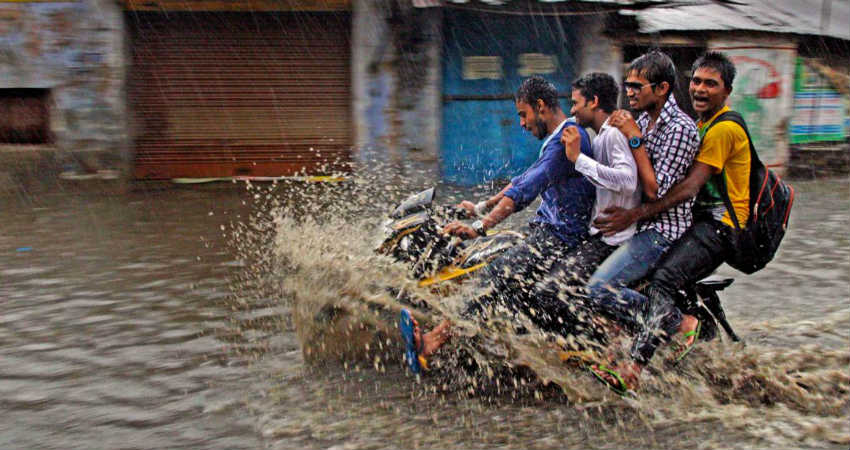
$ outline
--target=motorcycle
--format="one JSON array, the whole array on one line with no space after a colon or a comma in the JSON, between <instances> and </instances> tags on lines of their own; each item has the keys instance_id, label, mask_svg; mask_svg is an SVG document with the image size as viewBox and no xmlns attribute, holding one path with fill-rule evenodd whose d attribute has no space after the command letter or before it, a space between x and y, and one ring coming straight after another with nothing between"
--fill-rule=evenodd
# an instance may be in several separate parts
<instances>
[{"instance_id":1,"label":"motorcycle","mask_svg":"<svg viewBox=\"0 0 850 450\"><path fill-rule=\"evenodd\" d=\"M412 277L418 280L419 287L437 289L447 284L460 282L472 276L504 252L524 239L523 234L512 230L491 231L485 236L465 241L442 234L441 228L453 220L467 218L466 211L460 208L435 205L435 188L430 188L406 198L390 213L383 226L383 239L375 251L408 265ZM718 293L732 284L733 278L717 278L709 277L680 292L676 304L684 313L696 316L702 324L700 339L705 342L718 336L718 324L733 341L740 341L727 319ZM579 330L602 348L608 345L607 332L610 328L610 319L598 319L591 310L590 314L576 313L561 319L565 322L582 321L586 323L569 329ZM398 292L398 298L403 302L415 304L406 293ZM639 290L645 289L646 283L641 281L634 287ZM576 355L573 350L563 354Z\"/></svg>"}]
</instances>

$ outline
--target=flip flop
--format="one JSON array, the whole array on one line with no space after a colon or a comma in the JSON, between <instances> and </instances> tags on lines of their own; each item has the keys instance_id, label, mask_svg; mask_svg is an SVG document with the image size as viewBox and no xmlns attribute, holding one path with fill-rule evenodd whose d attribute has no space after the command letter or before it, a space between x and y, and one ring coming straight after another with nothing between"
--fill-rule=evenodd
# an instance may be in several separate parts
<instances>
[{"instance_id":1,"label":"flip flop","mask_svg":"<svg viewBox=\"0 0 850 450\"><path fill-rule=\"evenodd\" d=\"M609 389L622 397L629 395L634 395L634 391L631 390L618 372L601 364L594 366L587 366L587 370L591 372L600 382L609 388ZM613 384L599 372L607 373L613 377L618 381L618 385Z\"/></svg>"},{"instance_id":2,"label":"flip flop","mask_svg":"<svg viewBox=\"0 0 850 450\"><path fill-rule=\"evenodd\" d=\"M676 347L679 352L675 359L676 364L683 359L691 352L698 342L702 323L701 321L698 321L695 329L688 332L683 335L685 343L689 337L693 336L694 338L693 342L689 345L681 343L675 342Z\"/></svg>"},{"instance_id":3,"label":"flip flop","mask_svg":"<svg viewBox=\"0 0 850 450\"><path fill-rule=\"evenodd\" d=\"M420 354L423 348L423 343L421 339L418 348L415 343L415 328L412 316L409 310L403 309L401 310L399 327L403 341L405 345L405 350L404 357L412 373L419 375L423 369L427 371L427 360Z\"/></svg>"}]
</instances>

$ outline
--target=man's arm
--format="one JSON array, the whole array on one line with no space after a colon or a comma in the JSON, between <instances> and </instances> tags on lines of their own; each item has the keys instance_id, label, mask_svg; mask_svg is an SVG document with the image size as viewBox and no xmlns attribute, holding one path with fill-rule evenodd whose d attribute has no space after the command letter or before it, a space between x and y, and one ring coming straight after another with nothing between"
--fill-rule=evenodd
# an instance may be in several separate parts
<instances>
[{"instance_id":1,"label":"man's arm","mask_svg":"<svg viewBox=\"0 0 850 450\"><path fill-rule=\"evenodd\" d=\"M638 174L644 194L648 200L652 201L657 200L659 188L655 171L648 156L644 142L637 148L632 150L632 154L636 162ZM608 122L622 132L627 139L638 138L642 139L643 135L638 125L631 114L625 110L618 110L611 114Z\"/></svg>"},{"instance_id":2,"label":"man's arm","mask_svg":"<svg viewBox=\"0 0 850 450\"><path fill-rule=\"evenodd\" d=\"M507 218L514 212L515 204L511 197L506 197L500 192L501 198L494 208L485 216L481 220L484 230L490 229ZM471 226L459 221L455 221L447 225L443 229L444 233L461 237L465 239L478 237L478 234Z\"/></svg>"},{"instance_id":3,"label":"man's arm","mask_svg":"<svg viewBox=\"0 0 850 450\"><path fill-rule=\"evenodd\" d=\"M638 207L628 210L616 207L608 208L603 212L603 216L597 219L593 224L608 236L625 229L632 224L640 220L646 220L683 202L696 196L699 191L712 175L718 172L717 168L701 162L695 161L686 178L672 187L663 198L653 202L644 203Z\"/></svg>"},{"instance_id":4,"label":"man's arm","mask_svg":"<svg viewBox=\"0 0 850 450\"><path fill-rule=\"evenodd\" d=\"M659 187L657 182L657 178L654 170L645 148L645 144L641 144L641 146L633 150L632 154L635 160L638 174L645 197L650 201L654 201L658 199L658 191Z\"/></svg>"},{"instance_id":5,"label":"man's arm","mask_svg":"<svg viewBox=\"0 0 850 450\"><path fill-rule=\"evenodd\" d=\"M559 141L554 140L545 148L541 157L523 173L513 179L511 184L493 198L500 197L494 209L481 220L485 230L496 225L513 213L522 209L533 201L552 184L562 177L577 177L582 175L575 170L574 166L567 161L564 148ZM450 234L464 238L476 237L478 235L470 226L460 222L453 222L443 228L444 233ZM587 135L582 130L578 132L581 137L580 147L586 154L591 151ZM574 127L577 125L571 124L566 127Z\"/></svg>"},{"instance_id":6,"label":"man's arm","mask_svg":"<svg viewBox=\"0 0 850 450\"><path fill-rule=\"evenodd\" d=\"M592 183L596 186L614 192L633 192L637 186L636 167L623 134L618 132L613 132L595 139L606 138L602 144L608 156L610 166L603 165L579 151L579 134L576 128L566 128L560 141L565 145L567 158L574 163L577 171L582 174Z\"/></svg>"},{"instance_id":7,"label":"man's arm","mask_svg":"<svg viewBox=\"0 0 850 450\"><path fill-rule=\"evenodd\" d=\"M469 217L477 217L485 212L490 210L496 206L501 201L505 194L514 184L510 183L503 188L500 192L493 196L476 204L466 200L463 201L459 204L457 206L465 210Z\"/></svg>"}]
</instances>

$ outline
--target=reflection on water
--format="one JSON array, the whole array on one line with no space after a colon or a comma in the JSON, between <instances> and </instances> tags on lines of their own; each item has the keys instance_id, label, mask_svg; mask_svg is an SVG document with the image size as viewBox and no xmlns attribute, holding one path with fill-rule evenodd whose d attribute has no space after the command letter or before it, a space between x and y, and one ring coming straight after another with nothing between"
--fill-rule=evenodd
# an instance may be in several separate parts
<instances>
[{"instance_id":1,"label":"reflection on water","mask_svg":"<svg viewBox=\"0 0 850 450\"><path fill-rule=\"evenodd\" d=\"M668 369L661 361L646 379L640 399L624 401L613 397L582 372L550 365L550 378L588 396L579 404L560 394L558 388L522 387L526 380L505 380L498 390L482 394L449 374L414 380L399 366L390 319L372 310L350 310L350 324L369 323L369 329L328 330L309 322L325 304L394 303L384 284L401 282L402 271L373 256L370 211L385 210L386 199L406 193L406 189L325 188L276 188L271 192L226 186L117 194L67 192L31 198L0 198L4 222L0 234L0 448L230 448L523 447L846 447L850 441L850 336L850 243L847 181L794 182L798 192L790 230L777 259L763 272L747 277L725 267L720 271L737 279L722 297L731 321L748 345L708 344L697 349L686 367ZM365 359L348 357L345 365L321 360L314 366L306 365L299 341L340 331L354 343L359 333L373 333L383 331ZM517 352L520 343L508 342L507 351ZM452 314L451 304L437 314Z\"/></svg>"}]
</instances>

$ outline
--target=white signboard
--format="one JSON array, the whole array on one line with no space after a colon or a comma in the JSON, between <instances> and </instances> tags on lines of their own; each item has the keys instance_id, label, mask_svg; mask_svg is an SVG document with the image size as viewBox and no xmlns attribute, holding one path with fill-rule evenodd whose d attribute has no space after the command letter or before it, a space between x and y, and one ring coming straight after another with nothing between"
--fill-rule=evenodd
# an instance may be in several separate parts
<instances>
[{"instance_id":1,"label":"white signboard","mask_svg":"<svg viewBox=\"0 0 850 450\"><path fill-rule=\"evenodd\" d=\"M711 50L717 50L727 55L735 65L737 73L733 86L733 91L728 102L730 108L741 113L745 120L761 160L766 164L783 164L787 158L788 150L788 139L787 132L793 105L793 83L796 49L792 47L778 46L740 45L726 47L714 44Z\"/></svg>"},{"instance_id":2,"label":"white signboard","mask_svg":"<svg viewBox=\"0 0 850 450\"><path fill-rule=\"evenodd\" d=\"M548 74L556 72L558 65L556 56L538 53L525 53L518 56L519 67L518 72L520 76L525 77L537 74Z\"/></svg>"},{"instance_id":3,"label":"white signboard","mask_svg":"<svg viewBox=\"0 0 850 450\"><path fill-rule=\"evenodd\" d=\"M463 59L463 79L468 80L489 79L496 80L504 78L502 66L502 58L498 56L465 56Z\"/></svg>"}]
</instances>

